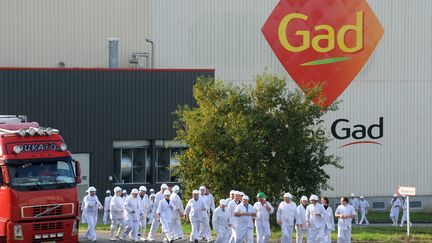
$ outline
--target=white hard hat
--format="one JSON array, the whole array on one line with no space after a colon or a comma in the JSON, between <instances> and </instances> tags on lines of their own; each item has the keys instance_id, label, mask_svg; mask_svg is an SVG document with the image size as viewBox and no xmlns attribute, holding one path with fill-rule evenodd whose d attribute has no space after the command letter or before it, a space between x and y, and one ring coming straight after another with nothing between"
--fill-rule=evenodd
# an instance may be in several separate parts
<instances>
[{"instance_id":1,"label":"white hard hat","mask_svg":"<svg viewBox=\"0 0 432 243\"><path fill-rule=\"evenodd\" d=\"M165 183L161 185L161 189L168 189L167 183L166 185Z\"/></svg>"},{"instance_id":2,"label":"white hard hat","mask_svg":"<svg viewBox=\"0 0 432 243\"><path fill-rule=\"evenodd\" d=\"M155 191L152 187L150 190L150 192L154 192Z\"/></svg>"},{"instance_id":3,"label":"white hard hat","mask_svg":"<svg viewBox=\"0 0 432 243\"><path fill-rule=\"evenodd\" d=\"M140 186L139 189L139 191L147 191L147 188L144 186Z\"/></svg>"},{"instance_id":4,"label":"white hard hat","mask_svg":"<svg viewBox=\"0 0 432 243\"><path fill-rule=\"evenodd\" d=\"M239 192L239 195L244 196L245 196L245 193L243 192Z\"/></svg>"},{"instance_id":5,"label":"white hard hat","mask_svg":"<svg viewBox=\"0 0 432 243\"><path fill-rule=\"evenodd\" d=\"M167 190L164 192L164 196L167 196L168 194L168 196L172 194L169 192L171 191Z\"/></svg>"},{"instance_id":6,"label":"white hard hat","mask_svg":"<svg viewBox=\"0 0 432 243\"><path fill-rule=\"evenodd\" d=\"M114 188L114 191L115 193L119 191L122 191L122 188L121 188L117 186L117 187Z\"/></svg>"},{"instance_id":7,"label":"white hard hat","mask_svg":"<svg viewBox=\"0 0 432 243\"><path fill-rule=\"evenodd\" d=\"M360 196L360 199L364 199L364 196Z\"/></svg>"},{"instance_id":8,"label":"white hard hat","mask_svg":"<svg viewBox=\"0 0 432 243\"><path fill-rule=\"evenodd\" d=\"M194 194L198 194L201 193L197 190L193 190L192 194L193 193Z\"/></svg>"},{"instance_id":9,"label":"white hard hat","mask_svg":"<svg viewBox=\"0 0 432 243\"><path fill-rule=\"evenodd\" d=\"M230 195L234 195L236 191L235 190L231 190L230 193Z\"/></svg>"},{"instance_id":10,"label":"white hard hat","mask_svg":"<svg viewBox=\"0 0 432 243\"><path fill-rule=\"evenodd\" d=\"M243 194L239 191L235 191L234 194L237 195L241 195Z\"/></svg>"},{"instance_id":11,"label":"white hard hat","mask_svg":"<svg viewBox=\"0 0 432 243\"><path fill-rule=\"evenodd\" d=\"M127 191L125 190L123 190L122 193L127 193Z\"/></svg>"},{"instance_id":12,"label":"white hard hat","mask_svg":"<svg viewBox=\"0 0 432 243\"><path fill-rule=\"evenodd\" d=\"M351 197L355 197L355 194L353 193L351 193Z\"/></svg>"},{"instance_id":13,"label":"white hard hat","mask_svg":"<svg viewBox=\"0 0 432 243\"><path fill-rule=\"evenodd\" d=\"M177 193L178 191L179 193L180 189L178 185L176 185L173 187L173 191Z\"/></svg>"},{"instance_id":14,"label":"white hard hat","mask_svg":"<svg viewBox=\"0 0 432 243\"><path fill-rule=\"evenodd\" d=\"M316 195L311 195L309 200L312 201L313 200L318 201L318 196Z\"/></svg>"},{"instance_id":15,"label":"white hard hat","mask_svg":"<svg viewBox=\"0 0 432 243\"><path fill-rule=\"evenodd\" d=\"M138 189L134 188L135 189L132 189L131 193L134 194L134 193L138 194L139 193Z\"/></svg>"},{"instance_id":16,"label":"white hard hat","mask_svg":"<svg viewBox=\"0 0 432 243\"><path fill-rule=\"evenodd\" d=\"M306 196L302 196L301 199L301 201L308 201L307 197Z\"/></svg>"},{"instance_id":17,"label":"white hard hat","mask_svg":"<svg viewBox=\"0 0 432 243\"><path fill-rule=\"evenodd\" d=\"M242 200L249 200L249 197L246 195L245 194L242 198Z\"/></svg>"},{"instance_id":18,"label":"white hard hat","mask_svg":"<svg viewBox=\"0 0 432 243\"><path fill-rule=\"evenodd\" d=\"M285 193L284 196L284 198L288 198L292 199L293 195L292 197L292 194L288 193Z\"/></svg>"},{"instance_id":19,"label":"white hard hat","mask_svg":"<svg viewBox=\"0 0 432 243\"><path fill-rule=\"evenodd\" d=\"M219 203L221 204L219 205L225 205L226 206L227 205L227 201L225 199L221 199Z\"/></svg>"},{"instance_id":20,"label":"white hard hat","mask_svg":"<svg viewBox=\"0 0 432 243\"><path fill-rule=\"evenodd\" d=\"M109 190L108 191L107 189L106 194L110 193L109 194L112 192Z\"/></svg>"},{"instance_id":21,"label":"white hard hat","mask_svg":"<svg viewBox=\"0 0 432 243\"><path fill-rule=\"evenodd\" d=\"M88 190L88 192L96 192L97 191L95 187L89 187Z\"/></svg>"},{"instance_id":22,"label":"white hard hat","mask_svg":"<svg viewBox=\"0 0 432 243\"><path fill-rule=\"evenodd\" d=\"M397 194L394 194L393 197L397 197Z\"/></svg>"},{"instance_id":23,"label":"white hard hat","mask_svg":"<svg viewBox=\"0 0 432 243\"><path fill-rule=\"evenodd\" d=\"M201 191L205 191L206 189L206 187L204 186L200 186L199 189Z\"/></svg>"}]
</instances>

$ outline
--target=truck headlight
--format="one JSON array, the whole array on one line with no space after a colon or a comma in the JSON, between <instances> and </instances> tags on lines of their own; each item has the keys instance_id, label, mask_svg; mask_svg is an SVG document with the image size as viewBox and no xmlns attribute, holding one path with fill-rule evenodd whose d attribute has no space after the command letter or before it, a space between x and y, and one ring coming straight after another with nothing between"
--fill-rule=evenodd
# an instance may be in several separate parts
<instances>
[{"instance_id":1,"label":"truck headlight","mask_svg":"<svg viewBox=\"0 0 432 243\"><path fill-rule=\"evenodd\" d=\"M22 226L20 225L14 225L14 240L23 240L24 237L23 236Z\"/></svg>"},{"instance_id":2,"label":"truck headlight","mask_svg":"<svg viewBox=\"0 0 432 243\"><path fill-rule=\"evenodd\" d=\"M79 221L75 220L72 228L72 234L73 236L78 234L78 222Z\"/></svg>"}]
</instances>

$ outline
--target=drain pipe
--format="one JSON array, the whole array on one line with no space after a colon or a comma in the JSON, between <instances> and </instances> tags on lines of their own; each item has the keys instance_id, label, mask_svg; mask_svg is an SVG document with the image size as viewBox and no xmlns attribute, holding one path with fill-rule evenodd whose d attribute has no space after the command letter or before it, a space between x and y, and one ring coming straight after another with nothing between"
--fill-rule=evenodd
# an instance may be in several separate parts
<instances>
[{"instance_id":1,"label":"drain pipe","mask_svg":"<svg viewBox=\"0 0 432 243\"><path fill-rule=\"evenodd\" d=\"M109 49L109 68L118 68L119 66L119 38L115 37L110 37L109 39L108 37Z\"/></svg>"},{"instance_id":2,"label":"drain pipe","mask_svg":"<svg viewBox=\"0 0 432 243\"><path fill-rule=\"evenodd\" d=\"M154 61L155 47L154 42L150 39L145 39L146 41L147 42L151 44L151 68L154 68L155 64L154 66Z\"/></svg>"}]
</instances>

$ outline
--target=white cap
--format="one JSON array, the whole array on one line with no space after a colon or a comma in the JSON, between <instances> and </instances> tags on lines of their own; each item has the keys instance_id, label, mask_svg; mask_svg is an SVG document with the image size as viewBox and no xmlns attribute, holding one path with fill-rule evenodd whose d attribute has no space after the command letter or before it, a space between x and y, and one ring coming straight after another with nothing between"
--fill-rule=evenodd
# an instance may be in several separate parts
<instances>
[{"instance_id":1,"label":"white cap","mask_svg":"<svg viewBox=\"0 0 432 243\"><path fill-rule=\"evenodd\" d=\"M154 192L155 191L152 187L150 190L150 192Z\"/></svg>"},{"instance_id":2,"label":"white cap","mask_svg":"<svg viewBox=\"0 0 432 243\"><path fill-rule=\"evenodd\" d=\"M140 186L139 189L139 191L147 191L147 188L144 186Z\"/></svg>"},{"instance_id":3,"label":"white cap","mask_svg":"<svg viewBox=\"0 0 432 243\"><path fill-rule=\"evenodd\" d=\"M125 190L123 190L122 193L127 193L127 191Z\"/></svg>"},{"instance_id":4,"label":"white cap","mask_svg":"<svg viewBox=\"0 0 432 243\"><path fill-rule=\"evenodd\" d=\"M364 196L360 196L360 199L364 199Z\"/></svg>"},{"instance_id":5,"label":"white cap","mask_svg":"<svg viewBox=\"0 0 432 243\"><path fill-rule=\"evenodd\" d=\"M244 196L245 196L245 193L243 192L239 192L239 195Z\"/></svg>"},{"instance_id":6,"label":"white cap","mask_svg":"<svg viewBox=\"0 0 432 243\"><path fill-rule=\"evenodd\" d=\"M397 197L397 194L394 194L393 197Z\"/></svg>"},{"instance_id":7,"label":"white cap","mask_svg":"<svg viewBox=\"0 0 432 243\"><path fill-rule=\"evenodd\" d=\"M285 193L284 196L284 198L288 198L292 199L293 195L292 197L292 194L288 193Z\"/></svg>"},{"instance_id":8,"label":"white cap","mask_svg":"<svg viewBox=\"0 0 432 243\"><path fill-rule=\"evenodd\" d=\"M301 199L301 201L308 201L307 197L306 196L302 196Z\"/></svg>"},{"instance_id":9,"label":"white cap","mask_svg":"<svg viewBox=\"0 0 432 243\"><path fill-rule=\"evenodd\" d=\"M138 194L139 193L138 189L134 188L135 189L132 189L131 193L134 194L134 193Z\"/></svg>"},{"instance_id":10,"label":"white cap","mask_svg":"<svg viewBox=\"0 0 432 243\"><path fill-rule=\"evenodd\" d=\"M197 190L193 190L192 194L193 193L194 194L198 194L201 193Z\"/></svg>"},{"instance_id":11,"label":"white cap","mask_svg":"<svg viewBox=\"0 0 432 243\"><path fill-rule=\"evenodd\" d=\"M353 193L351 193L351 197L355 197L355 194Z\"/></svg>"},{"instance_id":12,"label":"white cap","mask_svg":"<svg viewBox=\"0 0 432 243\"><path fill-rule=\"evenodd\" d=\"M168 189L167 183L166 185L165 183L161 185L161 189Z\"/></svg>"},{"instance_id":13,"label":"white cap","mask_svg":"<svg viewBox=\"0 0 432 243\"><path fill-rule=\"evenodd\" d=\"M106 194L110 193L109 194L112 192L109 190L108 191L107 189Z\"/></svg>"},{"instance_id":14,"label":"white cap","mask_svg":"<svg viewBox=\"0 0 432 243\"><path fill-rule=\"evenodd\" d=\"M164 196L167 196L168 194L168 196L172 194L169 192L171 191L167 190L164 192Z\"/></svg>"},{"instance_id":15,"label":"white cap","mask_svg":"<svg viewBox=\"0 0 432 243\"><path fill-rule=\"evenodd\" d=\"M234 195L236 191L235 190L231 190L230 193L230 195Z\"/></svg>"},{"instance_id":16,"label":"white cap","mask_svg":"<svg viewBox=\"0 0 432 243\"><path fill-rule=\"evenodd\" d=\"M241 195L243 194L239 191L235 191L234 194L237 195Z\"/></svg>"},{"instance_id":17,"label":"white cap","mask_svg":"<svg viewBox=\"0 0 432 243\"><path fill-rule=\"evenodd\" d=\"M318 196L316 195L311 195L309 200L312 201L313 200L318 201Z\"/></svg>"},{"instance_id":18,"label":"white cap","mask_svg":"<svg viewBox=\"0 0 432 243\"><path fill-rule=\"evenodd\" d=\"M245 194L242 198L242 200L249 200L249 197L246 195Z\"/></svg>"},{"instance_id":19,"label":"white cap","mask_svg":"<svg viewBox=\"0 0 432 243\"><path fill-rule=\"evenodd\" d=\"M199 189L199 191L205 191L206 189L206 187L204 186L200 186Z\"/></svg>"},{"instance_id":20,"label":"white cap","mask_svg":"<svg viewBox=\"0 0 432 243\"><path fill-rule=\"evenodd\" d=\"M225 205L226 206L227 205L227 201L225 199L221 199L219 203L221 204L219 205Z\"/></svg>"},{"instance_id":21,"label":"white cap","mask_svg":"<svg viewBox=\"0 0 432 243\"><path fill-rule=\"evenodd\" d=\"M173 191L177 193L178 191L179 193L180 189L178 185L176 185L173 187Z\"/></svg>"},{"instance_id":22,"label":"white cap","mask_svg":"<svg viewBox=\"0 0 432 243\"><path fill-rule=\"evenodd\" d=\"M155 198L155 194L151 194L150 197L151 198Z\"/></svg>"},{"instance_id":23,"label":"white cap","mask_svg":"<svg viewBox=\"0 0 432 243\"><path fill-rule=\"evenodd\" d=\"M89 187L88 190L88 192L96 192L97 191L95 187Z\"/></svg>"},{"instance_id":24,"label":"white cap","mask_svg":"<svg viewBox=\"0 0 432 243\"><path fill-rule=\"evenodd\" d=\"M117 186L117 187L114 188L114 191L115 193L119 191L122 191L122 188L121 188Z\"/></svg>"}]
</instances>

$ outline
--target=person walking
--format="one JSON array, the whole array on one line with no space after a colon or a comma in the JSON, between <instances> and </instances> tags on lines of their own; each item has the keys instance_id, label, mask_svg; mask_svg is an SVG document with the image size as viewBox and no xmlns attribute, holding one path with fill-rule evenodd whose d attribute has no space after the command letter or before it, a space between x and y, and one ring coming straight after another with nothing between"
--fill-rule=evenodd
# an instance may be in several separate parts
<instances>
[{"instance_id":1,"label":"person walking","mask_svg":"<svg viewBox=\"0 0 432 243\"><path fill-rule=\"evenodd\" d=\"M139 190L138 200L140 204L140 209L141 209L139 217L140 219L139 226L141 227L140 240L145 242L146 238L145 236L146 232L147 220L147 216L149 200L147 193L147 189L145 186L141 186L140 185Z\"/></svg>"},{"instance_id":2,"label":"person walking","mask_svg":"<svg viewBox=\"0 0 432 243\"><path fill-rule=\"evenodd\" d=\"M255 224L256 230L257 243L266 243L269 241L271 233L270 228L269 216L274 213L274 209L270 203L266 201L266 196L263 192L259 192L257 195L257 199L258 201L254 204L254 208L256 212Z\"/></svg>"},{"instance_id":3,"label":"person walking","mask_svg":"<svg viewBox=\"0 0 432 243\"><path fill-rule=\"evenodd\" d=\"M301 227L301 221L298 213L296 204L292 201L292 197L293 197L291 193L285 193L283 197L284 201L281 202L277 210L276 217L277 223L280 225L282 232L281 242L286 243L292 243L292 236L294 228L294 224L296 223L297 227Z\"/></svg>"},{"instance_id":4,"label":"person walking","mask_svg":"<svg viewBox=\"0 0 432 243\"><path fill-rule=\"evenodd\" d=\"M171 194L169 190L165 190L164 193L164 199L162 199L159 203L159 205L157 211L157 219L162 225L162 230L163 238L161 239L166 239L167 242L172 243L174 239L172 230L172 226L171 226L173 218L173 214L177 211L177 209L174 204L170 201L170 198Z\"/></svg>"},{"instance_id":5,"label":"person walking","mask_svg":"<svg viewBox=\"0 0 432 243\"><path fill-rule=\"evenodd\" d=\"M97 240L96 229L95 229L97 221L98 215L98 209L102 210L104 208L103 207L100 203L96 195L97 191L95 187L89 187L88 189L89 195L85 196L83 201L84 205L83 212L83 217L85 217L87 222L88 228L84 236L87 239L91 241L95 241Z\"/></svg>"},{"instance_id":6,"label":"person walking","mask_svg":"<svg viewBox=\"0 0 432 243\"><path fill-rule=\"evenodd\" d=\"M201 223L202 218L202 214L205 213L206 209L204 204L202 200L201 202L199 195L201 193L197 190L193 190L192 197L188 202L185 208L184 215L185 219L188 216L191 226L190 242L198 243L199 235L199 227Z\"/></svg>"},{"instance_id":7,"label":"person walking","mask_svg":"<svg viewBox=\"0 0 432 243\"><path fill-rule=\"evenodd\" d=\"M324 240L324 233L325 223L324 221L325 211L324 207L320 204L318 202L318 196L316 195L311 195L309 200L311 202L306 209L306 222L308 229L308 243L322 243Z\"/></svg>"},{"instance_id":8,"label":"person walking","mask_svg":"<svg viewBox=\"0 0 432 243\"><path fill-rule=\"evenodd\" d=\"M210 214L213 207L213 211L214 209L214 202L213 197L207 194L207 189L204 185L199 188L200 194L200 198L203 202L205 206L206 210L206 212L202 215L202 219L200 229L199 237L209 242L213 241L210 228Z\"/></svg>"},{"instance_id":9,"label":"person walking","mask_svg":"<svg viewBox=\"0 0 432 243\"><path fill-rule=\"evenodd\" d=\"M303 236L306 235L307 235L307 230L306 221L305 217L308 200L309 199L305 196L302 196L300 200L300 204L297 208L298 213L299 217L299 223L302 224L298 227L296 227L296 243L303 243Z\"/></svg>"},{"instance_id":10,"label":"person walking","mask_svg":"<svg viewBox=\"0 0 432 243\"><path fill-rule=\"evenodd\" d=\"M216 208L213 214L212 220L213 230L217 232L217 237L215 243L227 243L229 239L228 237L229 227L229 214L227 210L226 209L227 205L227 201L225 199L221 199L219 203L219 207Z\"/></svg>"},{"instance_id":11,"label":"person walking","mask_svg":"<svg viewBox=\"0 0 432 243\"><path fill-rule=\"evenodd\" d=\"M110 205L110 217L111 221L110 234L110 240L112 241L116 241L122 234L125 228L124 213L124 202L121 196L122 196L122 189L119 187L115 187L114 190L114 195L111 200ZM119 228L116 234L115 233L115 232L118 226Z\"/></svg>"},{"instance_id":12,"label":"person walking","mask_svg":"<svg viewBox=\"0 0 432 243\"><path fill-rule=\"evenodd\" d=\"M127 223L127 225L122 238L125 241L129 233L133 241L138 241L138 233L140 218L141 207L140 203L138 199L138 193L139 193L138 189L134 188L131 192L131 195L125 200L124 205L125 219Z\"/></svg>"},{"instance_id":13,"label":"person walking","mask_svg":"<svg viewBox=\"0 0 432 243\"><path fill-rule=\"evenodd\" d=\"M358 225L359 223L358 213L359 211L359 200L356 198L354 193L351 193L351 199L349 203L354 209L356 213L355 220L355 224Z\"/></svg>"},{"instance_id":14,"label":"person walking","mask_svg":"<svg viewBox=\"0 0 432 243\"><path fill-rule=\"evenodd\" d=\"M407 220L407 208L408 210L406 196L402 196L401 207L403 211L403 215L402 215L400 227L403 227L405 221L410 224L410 226L412 225L411 221L409 222Z\"/></svg>"},{"instance_id":15,"label":"person walking","mask_svg":"<svg viewBox=\"0 0 432 243\"><path fill-rule=\"evenodd\" d=\"M239 191L235 191L235 195L234 200L231 201L228 205L228 212L230 216L230 221L231 225L230 228L231 232L229 232L230 236L230 238L229 243L235 243L234 234L237 221L235 218L234 213L234 212L237 206L241 203L242 197L242 193Z\"/></svg>"},{"instance_id":16,"label":"person walking","mask_svg":"<svg viewBox=\"0 0 432 243\"><path fill-rule=\"evenodd\" d=\"M160 188L160 191L156 193L154 203L153 210L152 212L153 216L151 225L150 230L148 236L148 241L154 241L154 236L157 230L160 225L160 223L157 219L156 215L157 213L156 212L158 208L159 204L160 201L164 199L164 193L167 189L168 191L168 186L166 184L162 184Z\"/></svg>"},{"instance_id":17,"label":"person walking","mask_svg":"<svg viewBox=\"0 0 432 243\"><path fill-rule=\"evenodd\" d=\"M393 223L392 226L397 226L398 224L398 220L401 204L400 200L397 198L397 194L394 194L393 197L392 201L391 199L391 204L390 217Z\"/></svg>"},{"instance_id":18,"label":"person walking","mask_svg":"<svg viewBox=\"0 0 432 243\"><path fill-rule=\"evenodd\" d=\"M325 213L323 217L324 219L325 224L324 235L324 243L331 243L331 232L335 230L334 221L334 216L332 208L329 205L329 199L326 197L322 197L321 202L321 203L325 210Z\"/></svg>"},{"instance_id":19,"label":"person walking","mask_svg":"<svg viewBox=\"0 0 432 243\"><path fill-rule=\"evenodd\" d=\"M171 225L174 239L182 239L183 237L183 232L181 222L181 217L184 213L184 209L182 201L179 195L180 189L178 185L173 186L173 192L170 197L170 200L176 209L177 210L173 212L172 221Z\"/></svg>"},{"instance_id":20,"label":"person walking","mask_svg":"<svg viewBox=\"0 0 432 243\"><path fill-rule=\"evenodd\" d=\"M234 216L237 221L235 229L234 234L235 243L242 243L246 240L246 243L253 243L253 230L254 226L253 223L253 219L256 215L255 209L249 203L249 198L246 194L242 198L242 203L239 204L234 211Z\"/></svg>"},{"instance_id":21,"label":"person walking","mask_svg":"<svg viewBox=\"0 0 432 243\"><path fill-rule=\"evenodd\" d=\"M359 209L360 209L361 217L359 224L362 225L364 221L367 226L369 223L369 222L366 216L368 212L369 208L370 207L368 202L364 199L364 196L360 196Z\"/></svg>"},{"instance_id":22,"label":"person walking","mask_svg":"<svg viewBox=\"0 0 432 243\"><path fill-rule=\"evenodd\" d=\"M337 207L335 211L335 215L338 219L338 236L337 243L351 243L351 239L352 221L355 216L356 213L354 208L348 203L348 199L347 197L343 197L339 200L341 204Z\"/></svg>"},{"instance_id":23,"label":"person walking","mask_svg":"<svg viewBox=\"0 0 432 243\"><path fill-rule=\"evenodd\" d=\"M110 203L112 198L110 189L106 191L106 196L104 200L104 206L103 204L104 209L103 220L103 224L106 225L108 224L108 221L110 213Z\"/></svg>"}]
</instances>

